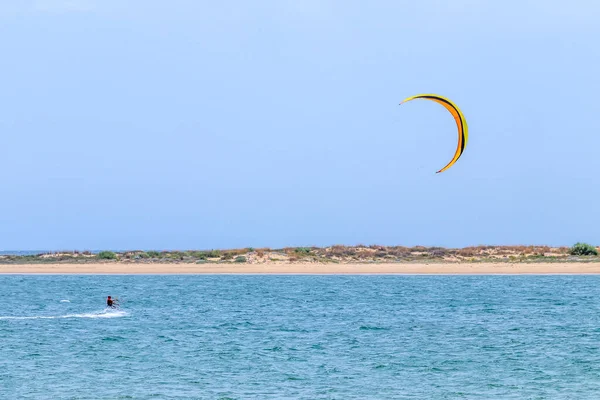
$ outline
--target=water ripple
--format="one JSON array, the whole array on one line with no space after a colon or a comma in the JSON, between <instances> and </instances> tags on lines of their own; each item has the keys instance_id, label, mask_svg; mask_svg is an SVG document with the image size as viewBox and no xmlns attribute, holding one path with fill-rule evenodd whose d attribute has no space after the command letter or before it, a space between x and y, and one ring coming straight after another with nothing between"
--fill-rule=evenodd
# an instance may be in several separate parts
<instances>
[{"instance_id":1,"label":"water ripple","mask_svg":"<svg viewBox=\"0 0 600 400\"><path fill-rule=\"evenodd\" d=\"M0 386L6 398L239 399L539 399L596 399L600 388L600 278L592 276L437 276L0 276L0 293L4 305L0 321ZM102 310L103 299L109 294L125 299L121 310Z\"/></svg>"}]
</instances>

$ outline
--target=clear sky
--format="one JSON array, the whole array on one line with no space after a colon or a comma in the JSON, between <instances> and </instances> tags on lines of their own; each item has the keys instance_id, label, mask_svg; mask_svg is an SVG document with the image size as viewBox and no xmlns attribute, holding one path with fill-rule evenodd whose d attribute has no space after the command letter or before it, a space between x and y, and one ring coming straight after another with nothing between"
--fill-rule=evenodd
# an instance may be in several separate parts
<instances>
[{"instance_id":1,"label":"clear sky","mask_svg":"<svg viewBox=\"0 0 600 400\"><path fill-rule=\"evenodd\" d=\"M518 0L496 1L461 0L377 1L283 0L261 1L24 0L0 3L0 249L169 249L356 244L465 246L483 244L531 244L572 245L576 240L600 244L600 9L598 1ZM434 102L416 101L399 106L401 99L419 93L436 93L451 98L462 108L470 127L469 145L459 162L443 174L435 174L454 154L457 132L451 115Z\"/></svg>"}]
</instances>

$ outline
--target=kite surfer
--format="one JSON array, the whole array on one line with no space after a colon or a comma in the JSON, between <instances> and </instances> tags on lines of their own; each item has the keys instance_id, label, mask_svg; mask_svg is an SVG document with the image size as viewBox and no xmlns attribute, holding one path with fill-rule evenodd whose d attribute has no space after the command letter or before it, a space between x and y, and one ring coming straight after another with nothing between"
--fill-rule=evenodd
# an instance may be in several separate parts
<instances>
[{"instance_id":1,"label":"kite surfer","mask_svg":"<svg viewBox=\"0 0 600 400\"><path fill-rule=\"evenodd\" d=\"M106 301L107 307L114 308L116 308L118 305L118 300L110 298L112 297L110 296L108 296Z\"/></svg>"}]
</instances>

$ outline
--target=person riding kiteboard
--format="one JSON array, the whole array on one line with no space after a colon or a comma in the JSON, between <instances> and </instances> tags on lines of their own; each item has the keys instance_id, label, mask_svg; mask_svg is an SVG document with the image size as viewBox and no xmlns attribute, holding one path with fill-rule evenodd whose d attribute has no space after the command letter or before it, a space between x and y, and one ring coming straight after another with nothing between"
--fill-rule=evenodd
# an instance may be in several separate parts
<instances>
[{"instance_id":1,"label":"person riding kiteboard","mask_svg":"<svg viewBox=\"0 0 600 400\"><path fill-rule=\"evenodd\" d=\"M111 296L108 296L106 301L107 307L114 308L116 308L118 305L118 300L116 299L112 299Z\"/></svg>"}]
</instances>

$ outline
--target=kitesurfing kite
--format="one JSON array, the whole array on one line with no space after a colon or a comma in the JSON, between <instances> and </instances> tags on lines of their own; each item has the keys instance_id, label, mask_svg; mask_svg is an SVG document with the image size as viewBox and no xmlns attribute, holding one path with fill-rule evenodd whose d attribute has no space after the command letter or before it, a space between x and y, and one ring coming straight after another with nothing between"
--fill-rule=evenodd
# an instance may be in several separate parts
<instances>
[{"instance_id":1,"label":"kitesurfing kite","mask_svg":"<svg viewBox=\"0 0 600 400\"><path fill-rule=\"evenodd\" d=\"M455 154L449 163L436 173L443 172L452 166L461 156L466 146L468 139L468 129L466 121L460 109L452 102L450 100L438 95L432 94L422 94L410 97L402 101L399 105L415 99L427 99L438 103L445 107L452 115L456 122L458 130L458 145Z\"/></svg>"}]
</instances>

